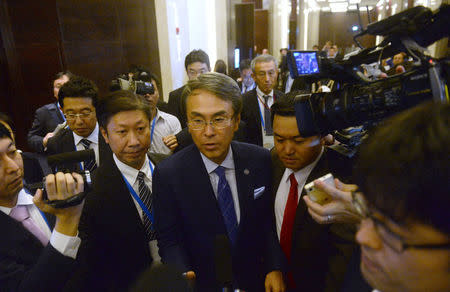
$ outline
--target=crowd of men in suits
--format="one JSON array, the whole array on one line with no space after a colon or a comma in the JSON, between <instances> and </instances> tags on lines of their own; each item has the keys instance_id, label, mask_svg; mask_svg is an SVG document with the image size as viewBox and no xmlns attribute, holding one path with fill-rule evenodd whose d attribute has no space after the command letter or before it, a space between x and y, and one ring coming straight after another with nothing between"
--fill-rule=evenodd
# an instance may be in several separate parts
<instances>
[{"instance_id":1,"label":"crowd of men in suits","mask_svg":"<svg viewBox=\"0 0 450 292\"><path fill-rule=\"evenodd\" d=\"M303 189L305 185L330 172L345 180L328 154L325 137L320 135L305 137L299 132L294 107L296 92L285 95L277 91L277 60L269 55L261 55L252 60L250 66L255 87L242 95L242 90L233 79L223 74L210 72L209 57L202 50L193 50L184 61L189 81L184 86L170 93L166 114L158 108L158 79L151 75L147 80L154 84L156 93L140 96L129 90L117 90L99 98L94 82L64 71L54 80L56 102L38 109L28 141L36 152L51 154L93 149L96 158L66 167L72 172L46 176L46 188L49 200L62 200L81 192L84 181L75 171L90 170L93 175L93 187L82 204L57 210L45 204L41 190L29 195L23 187L23 164L6 117L0 121L0 225L9 235L0 242L0 291L128 291L148 267L164 264L189 281L180 291L219 291L224 287L249 291L342 291L372 291L360 275L358 260L362 251L361 270L371 287L387 291L448 291L449 228L448 201L448 149L442 147L448 141L449 105L427 105L408 112L377 132L362 154L357 191L355 186L336 181L334 187L316 184L332 196L332 202L322 206L310 200ZM406 137L430 136L430 141L415 142L413 150L403 155L395 150L407 146L402 132L413 120L416 125ZM415 182L403 176L395 162L404 163ZM434 176L426 174L430 169L422 164L430 158ZM433 185L432 198L428 200L424 192ZM384 135L391 137L392 142L378 143ZM229 268L219 255L221 251L230 262ZM432 119L423 118L430 112L434 113ZM408 196L412 191L415 195L412 203ZM217 249L219 245L226 246L225 251ZM427 208L423 212L416 204ZM432 156L421 155L424 150ZM391 266L383 264L389 259Z\"/></svg>"}]
</instances>

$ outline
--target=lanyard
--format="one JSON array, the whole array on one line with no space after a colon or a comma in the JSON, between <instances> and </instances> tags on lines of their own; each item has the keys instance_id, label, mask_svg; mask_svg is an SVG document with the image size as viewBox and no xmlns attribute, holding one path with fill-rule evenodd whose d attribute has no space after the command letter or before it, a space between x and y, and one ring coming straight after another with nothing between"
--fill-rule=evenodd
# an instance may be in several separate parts
<instances>
[{"instance_id":1,"label":"lanyard","mask_svg":"<svg viewBox=\"0 0 450 292\"><path fill-rule=\"evenodd\" d=\"M133 188L127 180L122 174L123 177L128 189L133 197L138 203L152 224L153 224L153 217L151 212L150 211L137 194ZM153 168L151 163L149 160L149 165L151 169L151 173L153 174Z\"/></svg>"},{"instance_id":2,"label":"lanyard","mask_svg":"<svg viewBox=\"0 0 450 292\"><path fill-rule=\"evenodd\" d=\"M50 230L52 230L50 225L44 213L38 208L38 210L41 214L41 215L46 223Z\"/></svg>"},{"instance_id":3,"label":"lanyard","mask_svg":"<svg viewBox=\"0 0 450 292\"><path fill-rule=\"evenodd\" d=\"M57 102L57 106L61 114L64 121L66 122L66 119L63 113L60 105L59 102Z\"/></svg>"},{"instance_id":4,"label":"lanyard","mask_svg":"<svg viewBox=\"0 0 450 292\"><path fill-rule=\"evenodd\" d=\"M260 116L261 122L265 132L266 132L266 130L264 118L262 114L261 109L259 105L259 102L258 104L258 108ZM270 111L270 109L267 105L259 96L258 94L257 96L258 98L264 106L264 107Z\"/></svg>"},{"instance_id":5,"label":"lanyard","mask_svg":"<svg viewBox=\"0 0 450 292\"><path fill-rule=\"evenodd\" d=\"M150 144L150 149L152 144L153 138L153 136L155 128L155 124L157 116L157 114L153 120L151 127L151 131ZM150 163L150 166L153 174L153 169L151 165Z\"/></svg>"}]
</instances>

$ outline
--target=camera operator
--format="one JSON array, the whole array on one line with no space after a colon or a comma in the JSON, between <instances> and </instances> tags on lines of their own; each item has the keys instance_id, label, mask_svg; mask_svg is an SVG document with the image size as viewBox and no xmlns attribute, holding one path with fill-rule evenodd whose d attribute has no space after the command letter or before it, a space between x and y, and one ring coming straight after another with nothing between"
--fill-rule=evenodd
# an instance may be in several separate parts
<instances>
[{"instance_id":1,"label":"camera operator","mask_svg":"<svg viewBox=\"0 0 450 292\"><path fill-rule=\"evenodd\" d=\"M397 291L450 291L449 271L450 253L450 216L448 210L450 188L449 179L450 105L428 102L397 115L387 122L374 133L362 147L355 174L358 190L355 185L345 185L336 180L336 188L315 184L334 197L333 202L323 206L317 205L308 198L304 197L310 213L318 223L344 222L360 222L356 238L361 248L361 270L364 277L372 287L384 292Z\"/></svg>"},{"instance_id":2,"label":"camera operator","mask_svg":"<svg viewBox=\"0 0 450 292\"><path fill-rule=\"evenodd\" d=\"M61 291L74 268L74 263L81 240L77 237L79 220L82 212L83 204L63 209L55 209L44 203L42 190L38 190L34 197L23 190L23 163L20 152L16 149L13 134L7 124L1 120L0 125L0 226L3 235L0 244L0 291ZM84 186L82 177L77 173L70 174L56 173L46 176L46 188L49 200L63 200L81 192Z\"/></svg>"}]
</instances>

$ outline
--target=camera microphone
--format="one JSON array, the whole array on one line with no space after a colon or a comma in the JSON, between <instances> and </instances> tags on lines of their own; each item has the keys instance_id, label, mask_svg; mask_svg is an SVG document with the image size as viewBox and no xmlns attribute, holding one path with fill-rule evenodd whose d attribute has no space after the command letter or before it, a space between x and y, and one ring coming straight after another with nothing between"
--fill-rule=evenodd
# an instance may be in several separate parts
<instances>
[{"instance_id":1,"label":"camera microphone","mask_svg":"<svg viewBox=\"0 0 450 292\"><path fill-rule=\"evenodd\" d=\"M215 237L214 252L214 256L216 272L216 279L219 286L223 292L229 291L233 291L232 283L233 281L232 265L231 250L231 245L229 240L227 236L223 234L220 234Z\"/></svg>"}]
</instances>

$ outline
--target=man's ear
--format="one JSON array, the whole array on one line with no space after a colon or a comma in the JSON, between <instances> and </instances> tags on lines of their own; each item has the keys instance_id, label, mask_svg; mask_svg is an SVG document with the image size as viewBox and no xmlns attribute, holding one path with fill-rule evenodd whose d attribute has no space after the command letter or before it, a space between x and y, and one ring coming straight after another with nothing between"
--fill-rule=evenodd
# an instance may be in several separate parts
<instances>
[{"instance_id":1,"label":"man's ear","mask_svg":"<svg viewBox=\"0 0 450 292\"><path fill-rule=\"evenodd\" d=\"M106 143L109 144L109 141L107 131L102 127L100 127L100 130L103 137Z\"/></svg>"},{"instance_id":2,"label":"man's ear","mask_svg":"<svg viewBox=\"0 0 450 292\"><path fill-rule=\"evenodd\" d=\"M240 122L240 114L239 114L233 119L235 119L234 132L236 132L238 130Z\"/></svg>"},{"instance_id":3,"label":"man's ear","mask_svg":"<svg viewBox=\"0 0 450 292\"><path fill-rule=\"evenodd\" d=\"M324 145L328 146L333 145L335 140L333 136L331 134L327 134L329 135L322 136L320 140L320 144L323 146Z\"/></svg>"}]
</instances>

